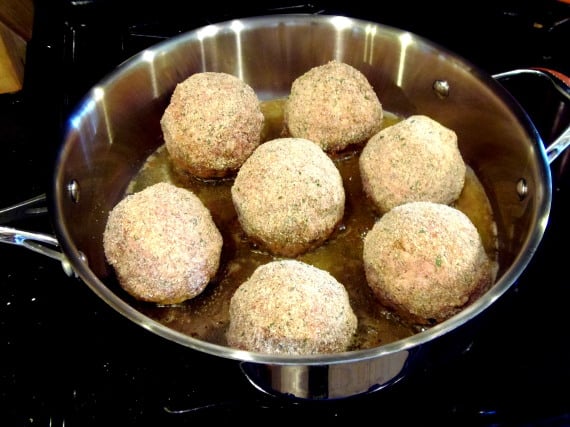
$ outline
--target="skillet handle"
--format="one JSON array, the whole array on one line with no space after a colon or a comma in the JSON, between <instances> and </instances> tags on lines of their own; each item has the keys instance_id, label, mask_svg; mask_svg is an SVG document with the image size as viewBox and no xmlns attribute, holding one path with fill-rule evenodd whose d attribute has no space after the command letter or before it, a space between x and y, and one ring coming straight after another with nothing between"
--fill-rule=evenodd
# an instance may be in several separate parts
<instances>
[{"instance_id":1,"label":"skillet handle","mask_svg":"<svg viewBox=\"0 0 570 427\"><path fill-rule=\"evenodd\" d=\"M24 231L12 227L0 226L0 242L21 246L30 250L60 261L65 272L68 276L72 276L74 273L68 260L62 252L58 250L59 243L55 237L51 235L43 233ZM0 209L0 225L14 221L47 213L46 198L45 194L40 195L4 209Z\"/></svg>"},{"instance_id":2,"label":"skillet handle","mask_svg":"<svg viewBox=\"0 0 570 427\"><path fill-rule=\"evenodd\" d=\"M529 75L533 75L548 80L561 95L570 103L570 77L567 76L557 71L546 68L536 67L537 68L519 69L493 75L495 79L499 80L524 74ZM546 151L548 162L550 164L563 153L570 144L570 126L568 126L553 142L546 147Z\"/></svg>"}]
</instances>

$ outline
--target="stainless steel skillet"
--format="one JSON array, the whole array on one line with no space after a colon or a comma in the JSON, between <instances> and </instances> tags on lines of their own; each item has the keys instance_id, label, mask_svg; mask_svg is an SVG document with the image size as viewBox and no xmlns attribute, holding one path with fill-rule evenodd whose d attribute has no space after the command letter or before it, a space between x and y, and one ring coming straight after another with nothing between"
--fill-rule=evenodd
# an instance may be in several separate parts
<instances>
[{"instance_id":1,"label":"stainless steel skillet","mask_svg":"<svg viewBox=\"0 0 570 427\"><path fill-rule=\"evenodd\" d=\"M54 236L0 227L0 240L22 246L62 261L66 271L77 276L99 297L124 316L149 331L196 351L238 361L253 385L270 394L316 400L337 399L380 390L408 374L414 366L421 365L423 352L443 336L460 329L480 315L516 283L537 250L548 223L552 196L550 164L567 147L570 131L566 131L546 148L529 116L497 80L528 74L552 81L565 99L570 99L567 78L545 70L517 70L495 76L488 75L464 59L414 34L371 22L339 16L309 15L274 15L264 17L246 18L212 25L180 35L141 52L121 65L89 91L69 118L65 135L54 169L52 189L46 200L54 228ZM347 62L363 72L377 91L386 110L403 115L421 113L429 115L458 132L462 154L481 180L492 203L499 232L499 277L494 287L473 304L451 319L410 337L373 348L321 356L277 356L241 351L195 338L168 327L143 313L111 284L112 271L105 261L102 246L102 235L108 212L121 199L130 180L149 156L162 143L159 119L176 84L193 73L204 71L221 71L235 74L249 83L263 100L286 96L293 80L305 71L331 59ZM45 203L41 198L1 212L7 217Z\"/></svg>"}]
</instances>

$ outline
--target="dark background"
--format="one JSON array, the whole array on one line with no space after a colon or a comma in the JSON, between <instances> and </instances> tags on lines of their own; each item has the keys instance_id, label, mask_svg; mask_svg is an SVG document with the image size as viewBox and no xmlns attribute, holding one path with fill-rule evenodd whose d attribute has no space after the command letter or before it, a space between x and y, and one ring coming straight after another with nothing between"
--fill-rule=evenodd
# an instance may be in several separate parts
<instances>
[{"instance_id":1,"label":"dark background","mask_svg":"<svg viewBox=\"0 0 570 427\"><path fill-rule=\"evenodd\" d=\"M387 389L367 396L335 402L293 402L264 395L247 382L236 361L223 360L189 350L152 334L119 315L93 294L84 283L66 276L58 262L19 247L0 244L0 356L0 426L190 425L200 421L237 421L286 422L309 419L335 425L366 419L387 425L570 426L570 375L568 341L568 284L565 247L570 238L569 227L570 174L566 170L566 154L552 163L553 203L550 219L542 244L517 284L488 310L474 332L467 326L469 341L461 355L436 354L409 377ZM265 2L263 6L250 6L234 2L196 3L177 1L37 1L33 38L29 43L24 89L16 94L0 95L0 148L2 155L0 208L49 191L63 124L76 103L89 88L129 56L150 45L187 30L210 23L247 16L281 12L343 14L403 28L427 38L460 55L490 74L522 67L546 66L569 74L570 6L559 1L407 2ZM535 87L526 83L510 87L530 114L545 141L551 141L568 122L568 111L540 81ZM51 231L49 215L10 224L28 230Z\"/></svg>"}]
</instances>

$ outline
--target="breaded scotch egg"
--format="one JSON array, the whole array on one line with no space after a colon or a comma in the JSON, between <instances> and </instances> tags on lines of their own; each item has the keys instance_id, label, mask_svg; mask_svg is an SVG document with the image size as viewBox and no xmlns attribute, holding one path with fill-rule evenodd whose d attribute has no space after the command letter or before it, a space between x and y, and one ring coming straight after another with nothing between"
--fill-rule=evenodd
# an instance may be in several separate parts
<instances>
[{"instance_id":1,"label":"breaded scotch egg","mask_svg":"<svg viewBox=\"0 0 570 427\"><path fill-rule=\"evenodd\" d=\"M486 254L479 232L469 218L461 211L448 205L429 202L411 202L394 207L379 219L365 237L363 251L363 259L367 283L381 303L391 309L407 322L420 325L430 325L443 321L457 313L477 298L491 286L495 277L494 265Z\"/></svg>"},{"instance_id":2,"label":"breaded scotch egg","mask_svg":"<svg viewBox=\"0 0 570 427\"><path fill-rule=\"evenodd\" d=\"M345 205L345 193L341 175L333 161L314 142L300 138L277 138L264 143L257 148L241 167L231 188L231 196L240 223L246 235L263 249L277 255L294 257L317 247L330 237L343 217Z\"/></svg>"},{"instance_id":3,"label":"breaded scotch egg","mask_svg":"<svg viewBox=\"0 0 570 427\"><path fill-rule=\"evenodd\" d=\"M294 80L284 110L284 122L289 135L293 137L309 139L315 142L326 152L333 153L340 151L353 144L363 143L381 129L383 110L379 98L363 73L348 64L333 60L323 65L314 67Z\"/></svg>"},{"instance_id":4,"label":"breaded scotch egg","mask_svg":"<svg viewBox=\"0 0 570 427\"><path fill-rule=\"evenodd\" d=\"M139 300L164 304L175 304L194 297L201 293L218 271L223 242L222 237L208 210L197 196L189 190L167 183L158 183L125 197L110 211L103 237L104 251L108 262L114 268L120 285L130 294Z\"/></svg>"},{"instance_id":5,"label":"breaded scotch egg","mask_svg":"<svg viewBox=\"0 0 570 427\"><path fill-rule=\"evenodd\" d=\"M214 72L195 73L176 86L170 101L161 119L161 124L165 145L174 165L179 169L201 178L219 178L233 175L261 142L264 118L257 95L249 85L237 77L226 73Z\"/></svg>"},{"instance_id":6,"label":"breaded scotch egg","mask_svg":"<svg viewBox=\"0 0 570 427\"><path fill-rule=\"evenodd\" d=\"M357 318L351 307L345 287L326 271L296 260L278 260L262 265L255 270L248 280L242 283L231 298L229 311L230 321L226 336L229 345L238 349L273 354L289 354L306 355L347 351L357 327Z\"/></svg>"},{"instance_id":7,"label":"breaded scotch egg","mask_svg":"<svg viewBox=\"0 0 570 427\"><path fill-rule=\"evenodd\" d=\"M457 136L455 132L425 115L414 115L384 129L372 137L363 148L359 161L363 189L378 211L385 212L400 204L416 201L428 201L446 204L450 204L458 198L464 186L466 166L458 147Z\"/></svg>"}]
</instances>

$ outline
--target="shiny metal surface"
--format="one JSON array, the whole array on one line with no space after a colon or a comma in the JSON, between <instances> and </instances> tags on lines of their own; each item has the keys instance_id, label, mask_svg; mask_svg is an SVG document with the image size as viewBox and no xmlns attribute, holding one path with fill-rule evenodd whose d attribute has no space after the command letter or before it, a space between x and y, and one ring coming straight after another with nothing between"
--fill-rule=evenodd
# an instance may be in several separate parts
<instances>
[{"instance_id":1,"label":"shiny metal surface","mask_svg":"<svg viewBox=\"0 0 570 427\"><path fill-rule=\"evenodd\" d=\"M325 364L317 366L300 364L288 365L277 365L246 362L241 362L241 369L253 386L270 395L282 397L293 397L299 399L333 400L377 391L389 386L402 379L407 372L406 368L417 348L414 349L386 354L381 357L338 364Z\"/></svg>"},{"instance_id":2,"label":"shiny metal surface","mask_svg":"<svg viewBox=\"0 0 570 427\"><path fill-rule=\"evenodd\" d=\"M8 226L0 226L0 242L20 246L61 262L65 270L69 275L71 272L71 267L65 256L59 249L59 243L55 236L39 232L26 231L21 229ZM7 224L18 220L40 215L46 215L48 211L45 194L42 194L21 202L15 205L0 209L0 224Z\"/></svg>"},{"instance_id":3,"label":"shiny metal surface","mask_svg":"<svg viewBox=\"0 0 570 427\"><path fill-rule=\"evenodd\" d=\"M516 78L523 75L529 75L548 80L553 86L566 100L570 102L570 77L565 76L554 70L542 68L537 68L535 69L521 69L508 71L495 75L494 78L499 79ZM566 149L570 144L570 127L568 127L551 143L546 148L546 153L549 163L551 163L559 157Z\"/></svg>"},{"instance_id":4,"label":"shiny metal surface","mask_svg":"<svg viewBox=\"0 0 570 427\"><path fill-rule=\"evenodd\" d=\"M65 138L57 163L49 209L54 217L58 242L78 275L100 298L130 320L165 338L198 351L243 362L244 371L254 384L268 393L307 399L337 399L381 389L405 375L409 364L422 359L410 355L479 315L513 285L528 263L540 242L547 223L552 195L550 171L542 142L528 117L497 82L466 61L412 34L370 22L335 16L311 15L275 15L237 20L213 25L183 34L142 52L124 63L91 90L69 120ZM105 261L102 246L102 236L108 212L121 198L129 181L150 154L162 143L159 119L176 84L193 73L204 71L228 72L242 78L264 99L286 96L293 80L308 69L332 59L347 62L363 72L377 91L385 110L404 115L420 113L429 115L457 132L462 153L482 181L493 204L500 238L500 269L497 284L475 303L451 319L412 337L372 349L318 356L275 356L241 351L201 341L168 328L137 311L105 284L111 272ZM433 81L447 81L450 90L444 99L433 92ZM521 201L517 192L517 184L522 178L527 184L529 194ZM81 198L70 197L68 189L72 183Z\"/></svg>"}]
</instances>

